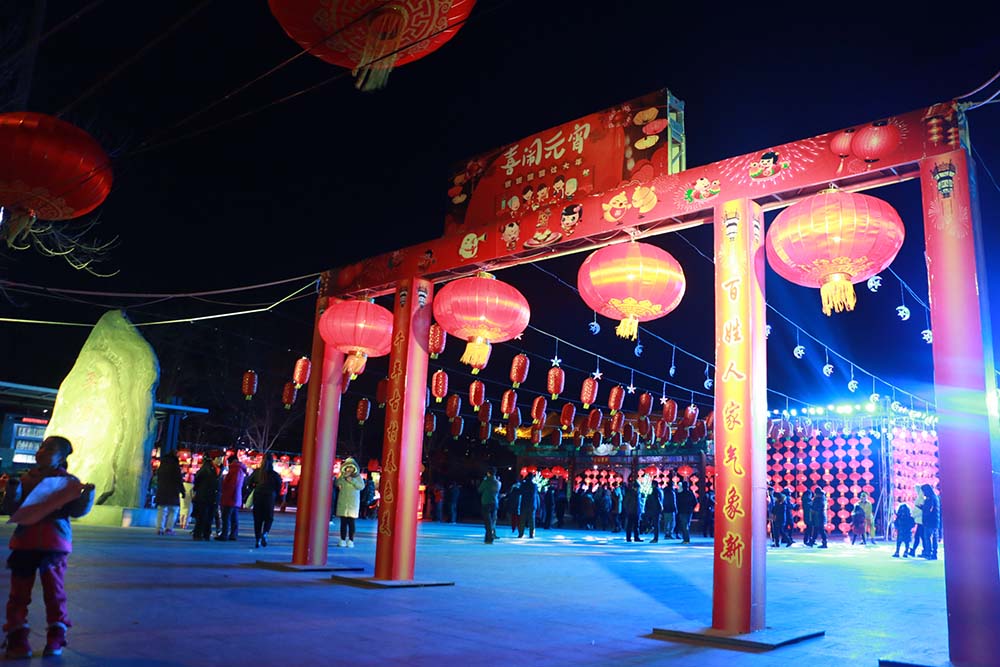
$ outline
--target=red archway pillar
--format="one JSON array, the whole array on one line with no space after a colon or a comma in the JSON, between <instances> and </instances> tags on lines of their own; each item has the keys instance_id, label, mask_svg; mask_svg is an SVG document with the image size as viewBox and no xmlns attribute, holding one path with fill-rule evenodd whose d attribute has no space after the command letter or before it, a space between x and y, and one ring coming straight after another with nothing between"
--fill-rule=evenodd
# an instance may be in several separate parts
<instances>
[{"instance_id":1,"label":"red archway pillar","mask_svg":"<svg viewBox=\"0 0 1000 667\"><path fill-rule=\"evenodd\" d=\"M318 329L319 320L327 305L327 298L321 295L317 303L311 358L314 365L322 370L312 374L308 385L302 451L302 464L299 484L292 561L294 565L322 566L327 563L329 519L332 496L332 472L336 446L343 378L342 373L344 354L331 347L326 347Z\"/></svg>"},{"instance_id":2,"label":"red archway pillar","mask_svg":"<svg viewBox=\"0 0 1000 667\"><path fill-rule=\"evenodd\" d=\"M765 629L766 497L766 354L765 331L763 221L759 205L747 199L738 199L716 206L714 226L715 270L715 409L716 515L714 534L713 607L712 628L728 634L743 634Z\"/></svg>"},{"instance_id":3,"label":"red archway pillar","mask_svg":"<svg viewBox=\"0 0 1000 667\"><path fill-rule=\"evenodd\" d=\"M396 290L392 344L390 353L385 426L382 461L381 493L374 579L401 581L414 579L414 570L424 413L427 399L428 337L432 314L431 304L432 284L424 279L414 278L401 281Z\"/></svg>"},{"instance_id":4,"label":"red archway pillar","mask_svg":"<svg viewBox=\"0 0 1000 667\"><path fill-rule=\"evenodd\" d=\"M920 179L923 202L933 348L942 518L945 526L945 573L950 659L957 665L997 665L997 621L1000 617L1000 579L998 575L997 527L994 512L995 504L987 387L994 387L993 364L984 351L993 345L987 309L983 314L978 285L987 285L982 265L977 272L976 243L981 234L966 152L959 150L920 161Z\"/></svg>"}]
</instances>

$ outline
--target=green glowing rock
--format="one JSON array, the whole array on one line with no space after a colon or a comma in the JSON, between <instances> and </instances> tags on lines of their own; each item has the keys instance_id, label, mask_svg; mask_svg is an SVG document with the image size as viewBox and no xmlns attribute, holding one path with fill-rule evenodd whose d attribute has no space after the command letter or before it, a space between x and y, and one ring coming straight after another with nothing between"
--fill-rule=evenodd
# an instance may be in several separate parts
<instances>
[{"instance_id":1,"label":"green glowing rock","mask_svg":"<svg viewBox=\"0 0 1000 667\"><path fill-rule=\"evenodd\" d=\"M95 484L98 505L142 506L148 479L149 463L156 430L154 411L155 393L159 378L159 363L151 346L121 311L108 311L96 324L85 343L72 369L61 384L46 435L59 435L69 438L75 450L69 461L69 470L83 481Z\"/></svg>"}]
</instances>

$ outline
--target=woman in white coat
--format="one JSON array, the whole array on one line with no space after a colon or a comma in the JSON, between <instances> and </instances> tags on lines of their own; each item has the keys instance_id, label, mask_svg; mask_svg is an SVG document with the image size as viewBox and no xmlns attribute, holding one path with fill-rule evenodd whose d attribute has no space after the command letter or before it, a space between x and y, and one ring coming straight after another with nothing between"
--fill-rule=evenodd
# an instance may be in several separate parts
<instances>
[{"instance_id":1,"label":"woman in white coat","mask_svg":"<svg viewBox=\"0 0 1000 667\"><path fill-rule=\"evenodd\" d=\"M338 493L336 505L336 514L340 519L340 547L354 548L355 521L359 514L361 501L360 497L366 483L362 478L356 461L352 458L347 458L341 465L340 474L336 482Z\"/></svg>"}]
</instances>

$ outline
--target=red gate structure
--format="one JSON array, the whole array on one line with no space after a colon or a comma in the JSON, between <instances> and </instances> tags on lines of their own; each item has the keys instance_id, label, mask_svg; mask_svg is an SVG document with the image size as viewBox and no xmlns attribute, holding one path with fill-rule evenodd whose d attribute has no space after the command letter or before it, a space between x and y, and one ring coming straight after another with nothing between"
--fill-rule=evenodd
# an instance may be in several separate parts
<instances>
[{"instance_id":1,"label":"red gate structure","mask_svg":"<svg viewBox=\"0 0 1000 667\"><path fill-rule=\"evenodd\" d=\"M994 632L1000 613L997 528L994 515L990 420L986 389L995 384L988 317L977 286L985 284L981 234L963 111L954 101L685 170L683 150L683 104L663 91L543 132L473 160L454 176L448 195L452 203L443 237L327 272L316 312L321 313L328 299L395 293L395 325L389 363L390 375L375 578L398 581L413 580L417 492L427 369L427 337L434 283L568 253L714 222L716 355L715 391L717 492L712 629L716 634L741 635L765 629L766 375L763 212L784 207L833 187L850 193L919 178L922 190L931 315L942 504L947 533L945 566L950 658L957 665L995 665ZM310 380L294 561L300 564L325 564L331 467L339 405L339 373L329 372L317 337L313 361L325 370ZM625 165L616 172L591 167L610 155Z\"/></svg>"}]
</instances>

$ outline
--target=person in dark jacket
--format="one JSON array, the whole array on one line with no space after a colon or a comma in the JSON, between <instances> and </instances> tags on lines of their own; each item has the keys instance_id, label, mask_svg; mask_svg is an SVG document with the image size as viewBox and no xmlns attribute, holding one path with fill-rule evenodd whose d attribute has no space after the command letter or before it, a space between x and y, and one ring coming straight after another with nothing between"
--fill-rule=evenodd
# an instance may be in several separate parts
<instances>
[{"instance_id":1,"label":"person in dark jacket","mask_svg":"<svg viewBox=\"0 0 1000 667\"><path fill-rule=\"evenodd\" d=\"M556 499L555 501L556 493L554 485L551 481L547 486L542 500L544 509L542 526L546 529L550 529L552 525L552 520L555 513Z\"/></svg>"},{"instance_id":2,"label":"person in dark jacket","mask_svg":"<svg viewBox=\"0 0 1000 667\"><path fill-rule=\"evenodd\" d=\"M813 492L807 489L801 493L799 498L802 515L802 520L804 525L803 532L803 544L806 546L812 546L814 542L813 536L814 532L814 525L812 521L812 513L811 509L813 498Z\"/></svg>"},{"instance_id":3,"label":"person in dark jacket","mask_svg":"<svg viewBox=\"0 0 1000 667\"><path fill-rule=\"evenodd\" d=\"M659 541L660 517L663 508L664 498L663 490L655 478L652 479L651 492L646 498L645 511L645 515L654 532L654 536L651 542L654 543Z\"/></svg>"},{"instance_id":4,"label":"person in dark jacket","mask_svg":"<svg viewBox=\"0 0 1000 667\"><path fill-rule=\"evenodd\" d=\"M922 488L924 500L921 506L923 522L922 550L919 556L929 560L937 560L937 534L939 526L939 500L931 484L923 484ZM916 549L916 543L913 548Z\"/></svg>"},{"instance_id":5,"label":"person in dark jacket","mask_svg":"<svg viewBox=\"0 0 1000 667\"><path fill-rule=\"evenodd\" d=\"M509 515L511 526L511 534L517 532L520 521L520 487L521 483L515 478L514 482L511 486L507 493L505 503L505 508Z\"/></svg>"},{"instance_id":6,"label":"person in dark jacket","mask_svg":"<svg viewBox=\"0 0 1000 667\"><path fill-rule=\"evenodd\" d=\"M221 482L221 492L220 501L222 516L222 526L221 533L216 539L221 540L236 541L238 536L238 522L239 512L243 503L242 494L247 471L245 466L234 453L229 457L227 472Z\"/></svg>"},{"instance_id":7,"label":"person in dark jacket","mask_svg":"<svg viewBox=\"0 0 1000 667\"><path fill-rule=\"evenodd\" d=\"M519 521L518 538L524 537L525 529L528 528L529 538L533 538L536 525L535 516L539 503L539 494L536 486L529 475L520 482L519 499L520 499L519 510Z\"/></svg>"},{"instance_id":8,"label":"person in dark jacket","mask_svg":"<svg viewBox=\"0 0 1000 667\"><path fill-rule=\"evenodd\" d=\"M157 535L174 535L173 530L180 504L180 498L185 492L182 475L176 453L170 452L161 456L156 476L157 480L157 486L155 501L159 509L157 524Z\"/></svg>"},{"instance_id":9,"label":"person in dark jacket","mask_svg":"<svg viewBox=\"0 0 1000 667\"><path fill-rule=\"evenodd\" d=\"M627 487L624 494L623 503L623 513L625 514L627 542L640 542L644 541L639 537L639 517L643 514L645 507L645 495L641 492L638 482L634 477L630 475Z\"/></svg>"},{"instance_id":10,"label":"person in dark jacket","mask_svg":"<svg viewBox=\"0 0 1000 667\"><path fill-rule=\"evenodd\" d=\"M715 503L715 494L714 490L703 491L699 500L700 519L703 537L709 537L714 535Z\"/></svg>"},{"instance_id":11,"label":"person in dark jacket","mask_svg":"<svg viewBox=\"0 0 1000 667\"><path fill-rule=\"evenodd\" d=\"M814 530L812 540L813 545L819 539L822 543L818 548L828 549L827 542L827 538L826 523L828 518L827 514L828 510L826 494L820 486L815 486L813 490L813 496L811 510L812 519L814 526Z\"/></svg>"},{"instance_id":12,"label":"person in dark jacket","mask_svg":"<svg viewBox=\"0 0 1000 667\"><path fill-rule=\"evenodd\" d=\"M689 481L685 480L682 483L682 489L677 495L676 499L677 511L677 523L683 539L681 543L690 544L690 524L692 516L697 505L697 499L695 495L691 490Z\"/></svg>"},{"instance_id":13,"label":"person in dark jacket","mask_svg":"<svg viewBox=\"0 0 1000 667\"><path fill-rule=\"evenodd\" d=\"M661 529L666 540L672 537L679 537L679 534L675 534L676 516L677 512L676 501L676 491L671 480L668 478L664 480L663 493L663 507L660 519Z\"/></svg>"},{"instance_id":14,"label":"person in dark jacket","mask_svg":"<svg viewBox=\"0 0 1000 667\"><path fill-rule=\"evenodd\" d=\"M484 542L491 545L496 538L496 523L501 485L500 481L496 476L496 469L491 466L477 488L479 493L485 532Z\"/></svg>"},{"instance_id":15,"label":"person in dark jacket","mask_svg":"<svg viewBox=\"0 0 1000 667\"><path fill-rule=\"evenodd\" d=\"M267 453L264 458L262 465L253 473L247 481L247 494L252 493L252 503L254 523L255 547L267 547L267 537L272 525L275 505L280 495L282 483L281 477L273 468L273 454Z\"/></svg>"},{"instance_id":16,"label":"person in dark jacket","mask_svg":"<svg viewBox=\"0 0 1000 667\"><path fill-rule=\"evenodd\" d=\"M791 545L791 539L786 533L786 527L789 522L788 506L785 494L781 492L774 492L774 500L771 511L772 538L774 547L779 547L782 542L786 547Z\"/></svg>"},{"instance_id":17,"label":"person in dark jacket","mask_svg":"<svg viewBox=\"0 0 1000 667\"><path fill-rule=\"evenodd\" d=\"M220 477L219 472L223 459L223 454L213 450L203 458L203 462L194 479L194 496L193 500L195 520L195 528L193 532L193 540L210 540L220 492Z\"/></svg>"},{"instance_id":18,"label":"person in dark jacket","mask_svg":"<svg viewBox=\"0 0 1000 667\"><path fill-rule=\"evenodd\" d=\"M900 547L903 546L903 559L908 556L912 534L915 523L913 519L908 505L904 503L898 509L894 522L897 535L896 548L892 557L896 558L900 557Z\"/></svg>"},{"instance_id":19,"label":"person in dark jacket","mask_svg":"<svg viewBox=\"0 0 1000 667\"><path fill-rule=\"evenodd\" d=\"M448 518L450 523L457 524L459 502L461 493L461 486L457 483L459 482L452 480L446 490L446 502L448 509Z\"/></svg>"}]
</instances>

